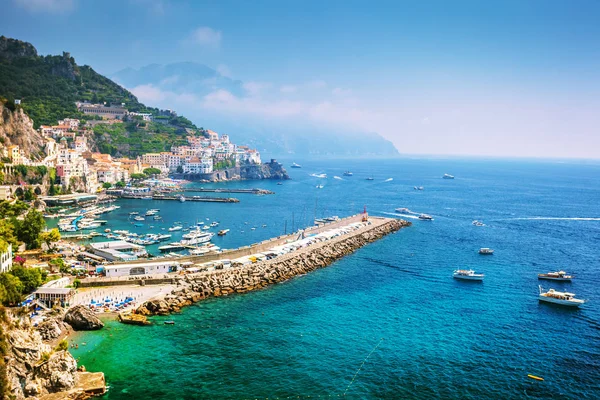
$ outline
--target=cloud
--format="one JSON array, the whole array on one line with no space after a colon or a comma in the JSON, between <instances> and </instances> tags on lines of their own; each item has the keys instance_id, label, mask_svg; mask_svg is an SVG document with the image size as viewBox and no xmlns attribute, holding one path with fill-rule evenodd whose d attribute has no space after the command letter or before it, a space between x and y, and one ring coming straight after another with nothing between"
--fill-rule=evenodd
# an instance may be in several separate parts
<instances>
[{"instance_id":1,"label":"cloud","mask_svg":"<svg viewBox=\"0 0 600 400\"><path fill-rule=\"evenodd\" d=\"M332 90L332 94L336 96L343 97L347 97L353 94L351 89L346 89L338 87L337 87Z\"/></svg>"},{"instance_id":2,"label":"cloud","mask_svg":"<svg viewBox=\"0 0 600 400\"><path fill-rule=\"evenodd\" d=\"M217 72L221 75L228 78L232 78L232 74L230 69L227 65L221 64L216 67Z\"/></svg>"},{"instance_id":3,"label":"cloud","mask_svg":"<svg viewBox=\"0 0 600 400\"><path fill-rule=\"evenodd\" d=\"M280 92L285 93L293 93L297 91L298 90L297 86L291 85L284 85L280 87Z\"/></svg>"},{"instance_id":4,"label":"cloud","mask_svg":"<svg viewBox=\"0 0 600 400\"><path fill-rule=\"evenodd\" d=\"M243 84L243 88L246 90L249 95L254 97L259 95L267 89L269 89L272 85L273 84L262 82L247 82Z\"/></svg>"},{"instance_id":5,"label":"cloud","mask_svg":"<svg viewBox=\"0 0 600 400\"><path fill-rule=\"evenodd\" d=\"M199 27L192 32L189 38L189 41L194 44L209 48L219 48L221 44L222 37L222 33L209 27L202 26L204 27Z\"/></svg>"},{"instance_id":6,"label":"cloud","mask_svg":"<svg viewBox=\"0 0 600 400\"><path fill-rule=\"evenodd\" d=\"M66 13L72 11L75 7L75 0L14 0L15 4L31 12L39 12L62 13Z\"/></svg>"}]
</instances>

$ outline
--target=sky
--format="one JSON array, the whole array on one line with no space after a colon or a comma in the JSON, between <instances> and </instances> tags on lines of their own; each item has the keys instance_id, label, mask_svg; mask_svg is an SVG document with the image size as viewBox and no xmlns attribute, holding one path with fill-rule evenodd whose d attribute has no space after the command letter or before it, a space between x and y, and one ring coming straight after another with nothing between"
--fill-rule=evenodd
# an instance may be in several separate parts
<instances>
[{"instance_id":1,"label":"sky","mask_svg":"<svg viewBox=\"0 0 600 400\"><path fill-rule=\"evenodd\" d=\"M205 112L221 112L236 118L256 118L294 124L302 120L339 130L376 132L393 142L401 153L566 158L600 158L600 1L511 1L334 1L230 1L106 0L101 2L77 0L2 0L0 34L31 42L41 54L58 54L68 50L79 64L88 64L107 76L126 67L138 68L152 63L165 64L186 61L201 63L245 84L243 95L220 90L199 97L193 94L167 93L152 85L130 89L146 104L176 109L179 104L194 105Z\"/></svg>"}]
</instances>

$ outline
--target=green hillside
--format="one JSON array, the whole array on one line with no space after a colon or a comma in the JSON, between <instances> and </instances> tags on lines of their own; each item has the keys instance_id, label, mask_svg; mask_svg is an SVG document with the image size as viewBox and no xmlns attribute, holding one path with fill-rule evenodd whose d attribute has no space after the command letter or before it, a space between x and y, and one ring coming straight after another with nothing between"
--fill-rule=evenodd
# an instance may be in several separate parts
<instances>
[{"instance_id":1,"label":"green hillside","mask_svg":"<svg viewBox=\"0 0 600 400\"><path fill-rule=\"evenodd\" d=\"M36 128L42 125L54 125L57 120L69 117L83 119L95 119L91 116L85 116L76 109L75 101L88 101L96 103L117 104L124 103L126 108L131 111L151 113L158 116L159 110L141 104L133 94L109 79L97 73L89 66L78 66L68 52L60 56L39 56L35 48L29 43L0 36L0 98L3 98L8 106L13 106L14 99L20 99L22 108L32 119ZM167 150L171 144L179 144L185 140L186 128L197 130L196 126L184 117L170 117L167 125L150 122L131 121L131 123L118 124L112 128L101 126L94 128L97 147L115 155L134 156L142 152Z\"/></svg>"}]
</instances>

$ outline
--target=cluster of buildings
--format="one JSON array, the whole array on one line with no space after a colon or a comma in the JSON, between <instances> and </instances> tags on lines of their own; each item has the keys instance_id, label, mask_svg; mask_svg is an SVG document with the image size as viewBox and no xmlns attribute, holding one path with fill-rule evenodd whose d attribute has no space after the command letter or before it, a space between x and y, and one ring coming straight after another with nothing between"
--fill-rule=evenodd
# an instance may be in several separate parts
<instances>
[{"instance_id":1,"label":"cluster of buildings","mask_svg":"<svg viewBox=\"0 0 600 400\"><path fill-rule=\"evenodd\" d=\"M142 156L142 162L160 170L166 172L181 172L185 174L204 174L213 172L215 164L221 162L228 161L232 164L261 164L260 154L257 150L251 149L246 146L239 146L230 142L229 136L224 134L220 136L217 132L206 130L206 136L197 136L191 135L187 137L188 144L183 146L173 146L170 152L152 153L147 153Z\"/></svg>"}]
</instances>

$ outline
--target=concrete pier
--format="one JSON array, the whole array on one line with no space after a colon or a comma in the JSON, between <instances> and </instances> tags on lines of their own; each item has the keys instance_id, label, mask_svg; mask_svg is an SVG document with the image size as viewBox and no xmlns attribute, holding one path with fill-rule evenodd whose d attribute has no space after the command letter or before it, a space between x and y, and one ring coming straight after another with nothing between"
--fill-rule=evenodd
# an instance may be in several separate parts
<instances>
[{"instance_id":1,"label":"concrete pier","mask_svg":"<svg viewBox=\"0 0 600 400\"><path fill-rule=\"evenodd\" d=\"M187 192L213 193L225 193L248 194L254 194L259 195L270 194L274 194L275 192L268 190L256 188L246 189L237 189L233 188L229 189L225 188L185 188L184 191Z\"/></svg>"}]
</instances>

